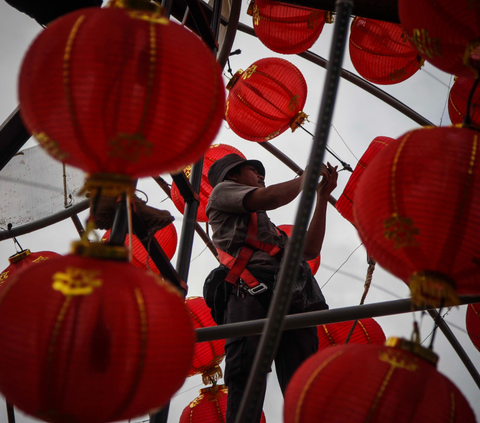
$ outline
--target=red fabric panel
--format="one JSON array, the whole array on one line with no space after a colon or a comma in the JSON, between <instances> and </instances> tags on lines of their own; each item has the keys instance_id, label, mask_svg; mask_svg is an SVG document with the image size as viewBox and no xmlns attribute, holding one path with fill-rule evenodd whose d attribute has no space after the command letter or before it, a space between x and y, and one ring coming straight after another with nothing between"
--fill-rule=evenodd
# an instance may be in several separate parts
<instances>
[{"instance_id":1,"label":"red fabric panel","mask_svg":"<svg viewBox=\"0 0 480 423\"><path fill-rule=\"evenodd\" d=\"M475 80L470 78L457 78L450 91L449 97L448 108L449 116L452 124L462 124L466 114L468 98L473 87ZM477 87L473 95L471 105L470 115L473 125L480 126L480 86L477 85Z\"/></svg>"},{"instance_id":2,"label":"red fabric panel","mask_svg":"<svg viewBox=\"0 0 480 423\"><path fill-rule=\"evenodd\" d=\"M285 398L284 423L329 423L338 422L361 423L367 422L376 423L392 422L401 423L444 423L475 423L475 416L466 399L451 381L436 370L435 366L418 356L400 349L374 345L342 345L324 349L304 362L294 375L287 389Z\"/></svg>"},{"instance_id":3,"label":"red fabric panel","mask_svg":"<svg viewBox=\"0 0 480 423\"><path fill-rule=\"evenodd\" d=\"M0 309L0 390L11 403L28 414L53 422L75 421L81 423L96 423L129 419L144 414L165 404L183 383L191 364L195 339L191 321L183 299L171 284L126 262L67 255L63 257L49 259L18 273L3 294Z\"/></svg>"},{"instance_id":4,"label":"red fabric panel","mask_svg":"<svg viewBox=\"0 0 480 423\"><path fill-rule=\"evenodd\" d=\"M398 0L398 8L401 25L420 55L431 64L446 72L457 76L473 78L477 75L480 64L480 46L479 42L480 32L480 10L477 5L469 1L458 2L449 0Z\"/></svg>"},{"instance_id":5,"label":"red fabric panel","mask_svg":"<svg viewBox=\"0 0 480 423\"><path fill-rule=\"evenodd\" d=\"M29 130L52 156L91 174L103 172L139 177L174 171L198 160L215 137L221 123L225 97L221 73L215 58L198 37L183 27L167 20L152 22L160 16L141 11L139 16L130 10L109 8L91 8L77 11L56 20L34 41L24 60L20 76L19 93L23 120Z\"/></svg>"},{"instance_id":6,"label":"red fabric panel","mask_svg":"<svg viewBox=\"0 0 480 423\"><path fill-rule=\"evenodd\" d=\"M371 82L378 84L394 84L399 83L409 78L419 70L421 59L415 48L404 34L400 25L356 16L352 23L349 44L350 57L355 68L362 77Z\"/></svg>"},{"instance_id":7,"label":"red fabric panel","mask_svg":"<svg viewBox=\"0 0 480 423\"><path fill-rule=\"evenodd\" d=\"M279 135L289 128L292 120L302 109L306 101L307 87L304 77L294 65L284 59L276 58L265 58L255 62L242 74L230 90L227 101L225 117L231 129L239 136L247 140L260 142L269 140Z\"/></svg>"}]
</instances>

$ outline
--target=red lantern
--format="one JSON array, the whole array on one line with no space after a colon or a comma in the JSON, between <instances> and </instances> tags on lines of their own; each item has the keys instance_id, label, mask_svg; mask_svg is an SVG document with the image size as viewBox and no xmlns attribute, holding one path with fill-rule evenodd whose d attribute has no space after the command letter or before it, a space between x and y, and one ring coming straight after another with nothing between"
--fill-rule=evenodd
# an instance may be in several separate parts
<instances>
[{"instance_id":1,"label":"red lantern","mask_svg":"<svg viewBox=\"0 0 480 423\"><path fill-rule=\"evenodd\" d=\"M200 390L200 395L193 400L184 410L181 415L179 423L224 423L226 413L228 390L225 385L217 385L206 388ZM264 412L259 423L266 423Z\"/></svg>"},{"instance_id":2,"label":"red lantern","mask_svg":"<svg viewBox=\"0 0 480 423\"><path fill-rule=\"evenodd\" d=\"M177 233L174 225L171 223L155 233L154 237L157 240L168 259L171 260L176 251L177 241ZM132 264L139 268L147 270L149 269L158 274L159 273L158 269L153 261L149 256L143 245L135 234L132 239ZM109 241L111 230L105 232L102 238L102 242ZM129 246L129 235L127 234L125 242L125 246ZM148 268L147 266L147 256L148 258Z\"/></svg>"},{"instance_id":3,"label":"red lantern","mask_svg":"<svg viewBox=\"0 0 480 423\"><path fill-rule=\"evenodd\" d=\"M366 318L357 321L353 332L348 343L351 344L364 344L383 345L386 339L385 335L380 325L373 318ZM340 345L345 343L354 323L353 321L349 321L343 322L317 326L317 330L319 339L319 351L327 347L334 345Z\"/></svg>"},{"instance_id":4,"label":"red lantern","mask_svg":"<svg viewBox=\"0 0 480 423\"><path fill-rule=\"evenodd\" d=\"M382 149L395 139L387 137L379 136L372 141L367 149L358 162L343 191L342 194L337 201L335 205L336 208L345 219L354 224L353 211L354 197L358 182L361 176L368 165Z\"/></svg>"},{"instance_id":5,"label":"red lantern","mask_svg":"<svg viewBox=\"0 0 480 423\"><path fill-rule=\"evenodd\" d=\"M254 0L252 13L253 17L253 26L257 36L263 44L271 50L283 54L296 54L304 52L314 44L320 35L326 21L332 23L331 13L316 9L291 5L270 0Z\"/></svg>"},{"instance_id":6,"label":"red lantern","mask_svg":"<svg viewBox=\"0 0 480 423\"><path fill-rule=\"evenodd\" d=\"M401 26L397 24L359 17L355 17L352 23L349 44L350 55L352 63L359 74L367 80L376 84L382 84L386 85L400 83L415 74L423 64L423 60L404 34Z\"/></svg>"},{"instance_id":7,"label":"red lantern","mask_svg":"<svg viewBox=\"0 0 480 423\"><path fill-rule=\"evenodd\" d=\"M475 80L470 78L456 78L455 82L450 91L449 97L448 108L449 116L452 124L462 124L464 120L466 113L468 98L472 90ZM477 86L472 98L470 113L470 117L473 125L480 126L480 87Z\"/></svg>"},{"instance_id":8,"label":"red lantern","mask_svg":"<svg viewBox=\"0 0 480 423\"><path fill-rule=\"evenodd\" d=\"M198 343L195 346L193 361L188 376L192 376L197 374L201 374L205 385L215 382L222 377L222 372L219 366L225 355L225 339ZM193 323L194 329L216 326L216 324L211 316L210 310L207 306L203 297L191 297L186 299L186 305L190 313Z\"/></svg>"},{"instance_id":9,"label":"red lantern","mask_svg":"<svg viewBox=\"0 0 480 423\"><path fill-rule=\"evenodd\" d=\"M214 144L206 152L204 158L204 163L202 171L202 178L199 196L200 198L200 202L197 214L197 221L202 222L208 222L205 210L208 203L209 197L212 191L212 188L208 181L208 171L212 163L228 154L236 153L242 157L246 158L237 148L224 144ZM175 183L173 181L171 188L171 197L174 204L178 211L183 215L185 208L185 202ZM191 166L189 166L183 170L189 179L190 178Z\"/></svg>"},{"instance_id":10,"label":"red lantern","mask_svg":"<svg viewBox=\"0 0 480 423\"><path fill-rule=\"evenodd\" d=\"M370 165L361 179L355 197L354 212L356 226L368 252L379 264L410 285L413 301L417 304L430 304L436 306L458 304L458 295L480 294L480 259L479 255L480 245L480 198L477 194L480 187L480 165L478 141L478 132L470 129L450 127L446 128L427 128L411 131L392 143L380 153Z\"/></svg>"},{"instance_id":11,"label":"red lantern","mask_svg":"<svg viewBox=\"0 0 480 423\"><path fill-rule=\"evenodd\" d=\"M67 164L80 168L99 179L106 173L109 180L120 181L177 170L199 159L213 140L221 123L224 104L224 90L220 70L215 58L198 37L186 29L170 21L155 11L111 8L88 8L71 13L55 21L34 41L24 60L20 76L19 92L23 122L49 154Z\"/></svg>"},{"instance_id":12,"label":"red lantern","mask_svg":"<svg viewBox=\"0 0 480 423\"><path fill-rule=\"evenodd\" d=\"M15 274L32 264L40 263L45 260L55 257L60 257L60 255L54 252L46 251L37 252L31 253L30 249L26 249L8 258L10 264L0 275L0 292L4 289Z\"/></svg>"},{"instance_id":13,"label":"red lantern","mask_svg":"<svg viewBox=\"0 0 480 423\"><path fill-rule=\"evenodd\" d=\"M182 385L190 367L195 340L192 325L182 297L171 284L156 275L142 271L124 260L126 250L122 247L110 247L96 243L84 248L85 256L73 255L49 259L16 274L0 297L0 390L9 402L30 415L51 422L71 421L96 423L123 420L148 413L162 406ZM115 260L86 257L90 255L96 256L119 257Z\"/></svg>"},{"instance_id":14,"label":"red lantern","mask_svg":"<svg viewBox=\"0 0 480 423\"><path fill-rule=\"evenodd\" d=\"M476 348L480 351L480 303L474 304L469 304L467 309L466 316L466 328L469 336L472 342Z\"/></svg>"},{"instance_id":15,"label":"red lantern","mask_svg":"<svg viewBox=\"0 0 480 423\"><path fill-rule=\"evenodd\" d=\"M476 11L476 6L469 1L461 2L453 2L449 0L398 0L398 8L401 25L420 55L431 64L448 73L459 76L472 78L477 77L480 64L480 28Z\"/></svg>"},{"instance_id":16,"label":"red lantern","mask_svg":"<svg viewBox=\"0 0 480 423\"><path fill-rule=\"evenodd\" d=\"M390 346L366 345L341 345L325 349L306 360L293 376L288 386L285 398L284 423L321 423L341 422L358 423L362 422L379 423L387 422L404 423L444 423L475 423L475 416L466 399L452 382L436 370L437 355L419 345L398 339L392 338L386 343Z\"/></svg>"},{"instance_id":17,"label":"red lantern","mask_svg":"<svg viewBox=\"0 0 480 423\"><path fill-rule=\"evenodd\" d=\"M247 140L260 142L270 140L281 134L290 127L294 131L304 120L307 116L302 110L306 100L307 86L304 78L300 71L292 64L284 59L276 58L266 58L255 61L244 73L241 69L236 73L227 86L229 93L226 105L225 117L231 129L239 136Z\"/></svg>"},{"instance_id":18,"label":"red lantern","mask_svg":"<svg viewBox=\"0 0 480 423\"><path fill-rule=\"evenodd\" d=\"M320 267L321 255L320 253L316 258L309 261L308 262L309 265L311 269L313 275L315 275ZM288 237L290 237L293 230L293 225L290 225L286 224L284 225L279 225L278 228L286 233Z\"/></svg>"}]
</instances>

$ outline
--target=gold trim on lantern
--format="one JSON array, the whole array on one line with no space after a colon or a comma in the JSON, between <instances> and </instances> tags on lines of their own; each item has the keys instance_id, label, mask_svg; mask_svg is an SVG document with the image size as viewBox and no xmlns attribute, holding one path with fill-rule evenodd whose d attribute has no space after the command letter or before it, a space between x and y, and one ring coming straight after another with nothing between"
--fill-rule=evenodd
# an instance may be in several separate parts
<instances>
[{"instance_id":1,"label":"gold trim on lantern","mask_svg":"<svg viewBox=\"0 0 480 423\"><path fill-rule=\"evenodd\" d=\"M135 181L126 175L109 173L97 173L92 175L88 175L84 186L80 192L80 194L84 194L86 191L90 192L90 197L94 197L99 194L102 196L111 197L117 197L125 193L133 196L135 192Z\"/></svg>"},{"instance_id":2,"label":"gold trim on lantern","mask_svg":"<svg viewBox=\"0 0 480 423\"><path fill-rule=\"evenodd\" d=\"M333 24L334 22L334 12L330 11L324 11L324 19L325 23L329 24Z\"/></svg>"},{"instance_id":3,"label":"gold trim on lantern","mask_svg":"<svg viewBox=\"0 0 480 423\"><path fill-rule=\"evenodd\" d=\"M251 0L248 6L247 13L247 15L252 16L253 16L253 11L255 4L255 0Z\"/></svg>"},{"instance_id":4,"label":"gold trim on lantern","mask_svg":"<svg viewBox=\"0 0 480 423\"><path fill-rule=\"evenodd\" d=\"M405 339L394 337L390 337L385 341L385 346L411 352L411 353L420 357L427 361L436 367L439 357L431 350L426 348L415 342L412 342Z\"/></svg>"},{"instance_id":5,"label":"gold trim on lantern","mask_svg":"<svg viewBox=\"0 0 480 423\"><path fill-rule=\"evenodd\" d=\"M76 241L71 244L71 254L74 254L83 257L102 259L122 261L128 261L128 250L123 246L114 246L110 245L100 242L91 242L87 241Z\"/></svg>"},{"instance_id":6,"label":"gold trim on lantern","mask_svg":"<svg viewBox=\"0 0 480 423\"><path fill-rule=\"evenodd\" d=\"M11 264L16 263L22 260L31 254L31 252L29 249L25 249L20 252L13 255L8 258L9 263Z\"/></svg>"},{"instance_id":7,"label":"gold trim on lantern","mask_svg":"<svg viewBox=\"0 0 480 423\"><path fill-rule=\"evenodd\" d=\"M431 59L435 56L443 57L440 46L440 39L436 38L430 37L428 31L424 29L413 29L413 35L410 39L420 53L426 56Z\"/></svg>"},{"instance_id":8,"label":"gold trim on lantern","mask_svg":"<svg viewBox=\"0 0 480 423\"><path fill-rule=\"evenodd\" d=\"M153 13L162 14L164 13L164 8L160 5L154 2L153 3L148 0L110 0L105 7L110 8L130 9L148 11Z\"/></svg>"},{"instance_id":9,"label":"gold trim on lantern","mask_svg":"<svg viewBox=\"0 0 480 423\"><path fill-rule=\"evenodd\" d=\"M204 385L207 385L211 383L215 383L223 377L223 374L221 368L217 365L214 366L206 369L202 374L202 380Z\"/></svg>"},{"instance_id":10,"label":"gold trim on lantern","mask_svg":"<svg viewBox=\"0 0 480 423\"><path fill-rule=\"evenodd\" d=\"M232 88L243 73L244 71L241 69L239 69L233 76L227 84L226 87L226 88L229 92L231 89Z\"/></svg>"},{"instance_id":11,"label":"gold trim on lantern","mask_svg":"<svg viewBox=\"0 0 480 423\"><path fill-rule=\"evenodd\" d=\"M70 157L70 154L62 150L59 146L58 142L49 137L45 132L36 132L34 131L32 135L39 143L44 150L50 155L59 161L63 161L69 157Z\"/></svg>"},{"instance_id":12,"label":"gold trim on lantern","mask_svg":"<svg viewBox=\"0 0 480 423\"><path fill-rule=\"evenodd\" d=\"M296 114L292 119L289 124L290 127L293 133L297 128L298 128L298 126L302 125L305 120L308 120L308 115L303 112L304 111L300 111L296 113Z\"/></svg>"},{"instance_id":13,"label":"gold trim on lantern","mask_svg":"<svg viewBox=\"0 0 480 423\"><path fill-rule=\"evenodd\" d=\"M435 307L459 305L460 301L456 292L456 285L454 280L445 274L437 271L427 271L414 272L410 277L408 282L411 290L412 303L417 307L430 306Z\"/></svg>"}]
</instances>

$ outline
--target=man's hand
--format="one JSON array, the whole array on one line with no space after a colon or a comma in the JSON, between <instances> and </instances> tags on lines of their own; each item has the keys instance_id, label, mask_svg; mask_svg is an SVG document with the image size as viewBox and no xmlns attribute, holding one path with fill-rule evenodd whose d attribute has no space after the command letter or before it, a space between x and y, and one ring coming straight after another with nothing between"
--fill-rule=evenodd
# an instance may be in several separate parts
<instances>
[{"instance_id":1,"label":"man's hand","mask_svg":"<svg viewBox=\"0 0 480 423\"><path fill-rule=\"evenodd\" d=\"M328 200L328 198L333 190L336 188L337 184L338 174L337 170L338 166L333 167L328 161L327 166L323 165L321 173L322 178L320 182L317 187L317 192L318 196Z\"/></svg>"}]
</instances>

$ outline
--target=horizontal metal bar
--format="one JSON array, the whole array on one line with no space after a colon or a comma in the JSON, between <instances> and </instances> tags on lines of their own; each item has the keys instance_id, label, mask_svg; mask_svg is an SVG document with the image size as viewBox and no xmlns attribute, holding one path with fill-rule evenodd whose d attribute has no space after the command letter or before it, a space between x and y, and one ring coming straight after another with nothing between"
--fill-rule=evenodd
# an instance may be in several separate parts
<instances>
[{"instance_id":1,"label":"horizontal metal bar","mask_svg":"<svg viewBox=\"0 0 480 423\"><path fill-rule=\"evenodd\" d=\"M290 315L286 316L284 330L295 329L320 325L368 318L401 314L430 309L434 309L433 307L419 308L414 308L409 298L406 299L370 304L340 308L328 310ZM261 334L264 328L267 319L260 319L240 323L228 324L212 327L196 329L197 342L203 342L234 337L248 336ZM480 296L460 296L460 301L461 305L480 302Z\"/></svg>"}]
</instances>

